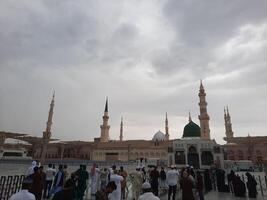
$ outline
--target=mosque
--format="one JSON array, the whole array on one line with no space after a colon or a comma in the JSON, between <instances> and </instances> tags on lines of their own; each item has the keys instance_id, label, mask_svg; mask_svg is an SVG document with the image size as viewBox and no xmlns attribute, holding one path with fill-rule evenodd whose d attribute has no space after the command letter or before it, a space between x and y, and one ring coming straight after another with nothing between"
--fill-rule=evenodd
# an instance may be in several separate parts
<instances>
[{"instance_id":1,"label":"mosque","mask_svg":"<svg viewBox=\"0 0 267 200\"><path fill-rule=\"evenodd\" d=\"M165 133L159 131L153 135L152 140L144 140L140 139L132 140L124 140L123 135L123 119L121 119L119 140L110 140L109 135L110 126L109 123L109 107L107 99L104 110L103 121L100 127L100 137L94 138L94 141L62 141L52 138L51 132L53 116L53 111L55 103L55 93L53 96L50 106L47 124L42 137L34 137L27 134L0 132L1 139L0 144L0 148L4 149L9 146L5 143L5 138L15 138L26 142L29 144L19 144L27 149L28 154L34 159L39 160L44 163L53 162L62 160L67 161L79 160L106 161L135 161L139 159L146 160L153 160L159 163L167 165L175 164L179 167L190 165L196 168L209 168L215 164L219 166L223 167L223 154L222 147L213 140L210 139L209 116L207 110L206 93L203 85L201 81L199 92L199 99L200 115L199 113L200 126L193 122L189 114L189 123L184 127L182 139L170 139L169 134L168 117L166 112L165 123Z\"/></svg>"}]
</instances>

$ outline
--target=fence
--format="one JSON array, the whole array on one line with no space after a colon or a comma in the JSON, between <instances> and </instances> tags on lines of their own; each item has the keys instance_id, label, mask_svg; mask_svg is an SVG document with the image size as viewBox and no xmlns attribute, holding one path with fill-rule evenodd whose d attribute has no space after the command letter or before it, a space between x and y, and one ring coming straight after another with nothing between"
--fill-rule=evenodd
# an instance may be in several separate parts
<instances>
[{"instance_id":1,"label":"fence","mask_svg":"<svg viewBox=\"0 0 267 200\"><path fill-rule=\"evenodd\" d=\"M23 180L26 177L23 175L16 175L12 176L1 176L0 181L0 199L3 200L8 200L12 194L13 194L19 191Z\"/></svg>"}]
</instances>

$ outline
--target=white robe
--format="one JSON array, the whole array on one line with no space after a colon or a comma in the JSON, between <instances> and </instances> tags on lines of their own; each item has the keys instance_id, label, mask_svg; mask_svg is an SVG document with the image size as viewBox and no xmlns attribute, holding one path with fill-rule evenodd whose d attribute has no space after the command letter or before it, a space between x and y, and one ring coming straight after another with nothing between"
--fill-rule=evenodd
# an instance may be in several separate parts
<instances>
[{"instance_id":1,"label":"white robe","mask_svg":"<svg viewBox=\"0 0 267 200\"><path fill-rule=\"evenodd\" d=\"M34 173L34 169L37 165L36 161L32 161L32 164L28 169L26 173L26 176L28 176Z\"/></svg>"},{"instance_id":2,"label":"white robe","mask_svg":"<svg viewBox=\"0 0 267 200\"><path fill-rule=\"evenodd\" d=\"M114 174L110 176L110 181L114 181L117 187L117 189L113 191L109 197L110 200L120 200L121 198L121 181L123 181L123 177L119 175L115 174Z\"/></svg>"},{"instance_id":3,"label":"white robe","mask_svg":"<svg viewBox=\"0 0 267 200\"><path fill-rule=\"evenodd\" d=\"M95 174L94 175L90 175L91 181L91 194L97 194L95 193L99 190L99 186L100 180L99 181L100 176L99 175L100 171L97 167L95 170Z\"/></svg>"},{"instance_id":4,"label":"white robe","mask_svg":"<svg viewBox=\"0 0 267 200\"><path fill-rule=\"evenodd\" d=\"M137 199L140 200L161 200L151 192L148 192L143 194Z\"/></svg>"},{"instance_id":5,"label":"white robe","mask_svg":"<svg viewBox=\"0 0 267 200\"><path fill-rule=\"evenodd\" d=\"M27 191L29 190L22 190L14 194L10 197L10 200L34 200L36 199L34 195L31 193Z\"/></svg>"}]
</instances>

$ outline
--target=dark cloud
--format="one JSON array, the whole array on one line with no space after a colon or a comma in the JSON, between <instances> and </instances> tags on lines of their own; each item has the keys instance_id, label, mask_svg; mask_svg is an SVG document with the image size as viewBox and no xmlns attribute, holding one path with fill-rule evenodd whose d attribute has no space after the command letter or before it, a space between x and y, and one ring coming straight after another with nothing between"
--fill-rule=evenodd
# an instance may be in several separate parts
<instances>
[{"instance_id":1,"label":"dark cloud","mask_svg":"<svg viewBox=\"0 0 267 200\"><path fill-rule=\"evenodd\" d=\"M198 95L199 79L203 79L207 91L208 109L211 119L212 134L220 143L224 134L223 107L228 104L233 117L234 132L238 135L245 135L249 132L257 134L266 134L265 118L266 108L267 70L266 66L267 40L266 2L236 1L227 2L213 1L147 1L109 2L80 0L76 1L58 1L46 0L42 2L30 1L1 1L0 6L0 111L0 129L21 132L31 132L36 135L40 135L45 127L49 104L53 90L56 90L56 101L53 131L55 137L70 139L83 139L88 140L99 135L99 127L106 95L110 100L110 120L112 138L118 138L120 116L125 115L125 138L133 138L137 135L148 139L159 129L163 130L165 112L169 112L170 129L172 138L179 137L187 120L188 111L191 110L193 118L198 123Z\"/></svg>"}]
</instances>

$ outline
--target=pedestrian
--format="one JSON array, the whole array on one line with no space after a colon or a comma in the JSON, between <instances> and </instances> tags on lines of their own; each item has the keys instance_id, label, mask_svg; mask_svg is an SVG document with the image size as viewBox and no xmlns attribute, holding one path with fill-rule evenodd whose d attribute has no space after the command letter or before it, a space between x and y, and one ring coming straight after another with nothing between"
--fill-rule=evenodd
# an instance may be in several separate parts
<instances>
[{"instance_id":1,"label":"pedestrian","mask_svg":"<svg viewBox=\"0 0 267 200\"><path fill-rule=\"evenodd\" d=\"M116 185L117 188L110 194L110 200L121 200L121 182L123 181L123 177L119 175L117 170L116 170L113 172L115 173L110 176L110 181L114 181Z\"/></svg>"},{"instance_id":2,"label":"pedestrian","mask_svg":"<svg viewBox=\"0 0 267 200\"><path fill-rule=\"evenodd\" d=\"M58 192L58 191L62 190L63 185L64 175L63 167L64 166L60 165L59 164L58 171L55 176L52 189L50 190L50 194L53 194Z\"/></svg>"},{"instance_id":3,"label":"pedestrian","mask_svg":"<svg viewBox=\"0 0 267 200\"><path fill-rule=\"evenodd\" d=\"M240 176L236 176L234 182L233 181L235 196L238 197L245 197L246 193L246 188L245 184L240 178Z\"/></svg>"},{"instance_id":4,"label":"pedestrian","mask_svg":"<svg viewBox=\"0 0 267 200\"><path fill-rule=\"evenodd\" d=\"M71 178L69 179L67 179L65 183L63 188L54 195L52 200L74 200L74 194L75 182L72 181L75 181Z\"/></svg>"},{"instance_id":5,"label":"pedestrian","mask_svg":"<svg viewBox=\"0 0 267 200\"><path fill-rule=\"evenodd\" d=\"M111 193L117 189L117 187L114 181L112 181L108 183L107 186L99 191L97 191L96 196L96 200L106 200L110 199L108 197Z\"/></svg>"},{"instance_id":6,"label":"pedestrian","mask_svg":"<svg viewBox=\"0 0 267 200\"><path fill-rule=\"evenodd\" d=\"M45 186L46 180L46 174L43 170L43 166L40 166L39 169L39 171L41 179L41 186L40 186L42 191L43 191Z\"/></svg>"},{"instance_id":7,"label":"pedestrian","mask_svg":"<svg viewBox=\"0 0 267 200\"><path fill-rule=\"evenodd\" d=\"M171 166L171 170L168 171L166 177L167 183L169 187L168 192L168 200L170 200L171 199L171 195L172 195L172 200L175 200L175 197L177 188L177 184L179 176L179 172L176 170L175 169L173 165Z\"/></svg>"},{"instance_id":8,"label":"pedestrian","mask_svg":"<svg viewBox=\"0 0 267 200\"><path fill-rule=\"evenodd\" d=\"M193 192L192 190L194 185L192 181L189 177L189 172L188 174L187 170L184 170L182 179L181 179L180 183L182 191L182 200L194 200Z\"/></svg>"},{"instance_id":9,"label":"pedestrian","mask_svg":"<svg viewBox=\"0 0 267 200\"><path fill-rule=\"evenodd\" d=\"M246 173L247 179L247 181L246 186L247 184L249 198L256 198L257 196L257 183L254 177L248 172Z\"/></svg>"},{"instance_id":10,"label":"pedestrian","mask_svg":"<svg viewBox=\"0 0 267 200\"><path fill-rule=\"evenodd\" d=\"M78 200L82 200L84 195L84 193L87 187L87 181L89 177L88 171L87 173L86 168L84 165L80 165L80 170L79 168L76 172L77 180L77 198Z\"/></svg>"},{"instance_id":11,"label":"pedestrian","mask_svg":"<svg viewBox=\"0 0 267 200\"><path fill-rule=\"evenodd\" d=\"M200 172L201 171L197 171L196 178L196 187L199 199L198 197L199 200L204 200L203 187L204 183L203 182L203 178Z\"/></svg>"},{"instance_id":12,"label":"pedestrian","mask_svg":"<svg viewBox=\"0 0 267 200\"><path fill-rule=\"evenodd\" d=\"M204 177L205 191L206 193L211 191L212 189L212 182L210 177L210 173L209 169L206 169L204 173Z\"/></svg>"},{"instance_id":13,"label":"pedestrian","mask_svg":"<svg viewBox=\"0 0 267 200\"><path fill-rule=\"evenodd\" d=\"M30 193L29 191L33 182L32 179L28 178L27 178L23 180L22 185L22 189L18 192L14 194L10 197L10 200L36 200L36 199L34 195L35 194Z\"/></svg>"},{"instance_id":14,"label":"pedestrian","mask_svg":"<svg viewBox=\"0 0 267 200\"><path fill-rule=\"evenodd\" d=\"M158 180L160 176L158 170L157 171L157 166L154 166L153 170L150 172L150 182L152 191L154 194L154 195L158 196L158 187L159 183L158 185Z\"/></svg>"},{"instance_id":15,"label":"pedestrian","mask_svg":"<svg viewBox=\"0 0 267 200\"><path fill-rule=\"evenodd\" d=\"M100 190L101 190L105 189L108 182L108 173L107 168L103 168L105 169L101 169L100 172Z\"/></svg>"},{"instance_id":16,"label":"pedestrian","mask_svg":"<svg viewBox=\"0 0 267 200\"><path fill-rule=\"evenodd\" d=\"M90 172L91 186L91 195L93 195L94 196L99 189L98 186L100 182L100 172L96 164L94 163L92 167Z\"/></svg>"},{"instance_id":17,"label":"pedestrian","mask_svg":"<svg viewBox=\"0 0 267 200\"><path fill-rule=\"evenodd\" d=\"M28 169L26 173L26 176L29 176L33 174L34 172L34 168L37 166L37 162L36 161L32 161L32 163L30 167Z\"/></svg>"},{"instance_id":18,"label":"pedestrian","mask_svg":"<svg viewBox=\"0 0 267 200\"><path fill-rule=\"evenodd\" d=\"M137 200L141 192L143 180L143 174L137 166L136 171L131 172L129 175L129 177L132 185L131 189L132 188L133 199Z\"/></svg>"},{"instance_id":19,"label":"pedestrian","mask_svg":"<svg viewBox=\"0 0 267 200\"><path fill-rule=\"evenodd\" d=\"M64 176L64 181L63 179L64 183L65 183L65 182L68 178L69 175L67 170L68 166L66 165L64 165L64 170L63 168Z\"/></svg>"},{"instance_id":20,"label":"pedestrian","mask_svg":"<svg viewBox=\"0 0 267 200\"><path fill-rule=\"evenodd\" d=\"M126 179L128 175L126 171L124 170L123 166L121 166L119 171L119 175L123 177L123 181L121 183L121 189L122 199L125 199L126 195L125 197L126 183Z\"/></svg>"},{"instance_id":21,"label":"pedestrian","mask_svg":"<svg viewBox=\"0 0 267 200\"><path fill-rule=\"evenodd\" d=\"M50 192L52 185L53 179L56 173L56 171L52 168L52 164L49 164L47 169L46 170L46 179L44 189L43 198L45 198L49 199L50 195L49 196Z\"/></svg>"},{"instance_id":22,"label":"pedestrian","mask_svg":"<svg viewBox=\"0 0 267 200\"><path fill-rule=\"evenodd\" d=\"M142 184L142 186L143 194L139 196L138 200L160 200L159 198L152 193L151 187L150 183L146 182Z\"/></svg>"},{"instance_id":23,"label":"pedestrian","mask_svg":"<svg viewBox=\"0 0 267 200\"><path fill-rule=\"evenodd\" d=\"M164 167L161 167L159 183L160 188L163 192L166 191L166 173L164 169Z\"/></svg>"},{"instance_id":24,"label":"pedestrian","mask_svg":"<svg viewBox=\"0 0 267 200\"><path fill-rule=\"evenodd\" d=\"M39 169L36 165L36 167L34 167L34 173L31 175L30 176L33 181L32 186L30 192L33 193L36 199L37 200L41 200L42 194L42 179L41 175L39 171Z\"/></svg>"}]
</instances>

